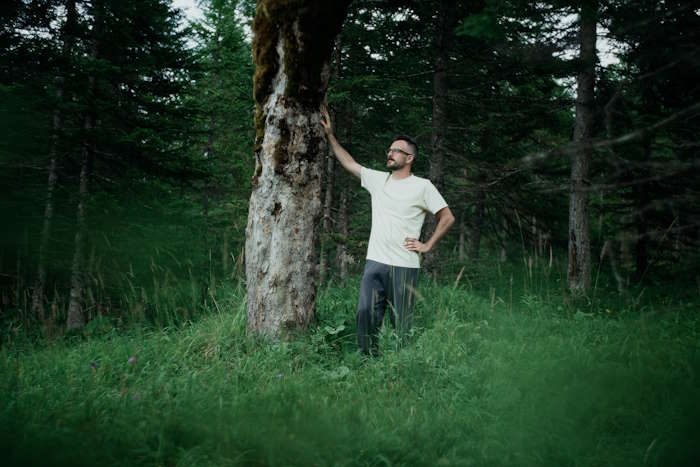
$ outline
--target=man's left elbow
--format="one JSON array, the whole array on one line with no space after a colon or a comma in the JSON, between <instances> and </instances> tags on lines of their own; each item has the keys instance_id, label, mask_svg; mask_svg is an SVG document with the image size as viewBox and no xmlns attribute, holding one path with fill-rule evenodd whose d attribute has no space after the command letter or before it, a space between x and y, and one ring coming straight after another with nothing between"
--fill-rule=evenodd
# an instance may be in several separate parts
<instances>
[{"instance_id":1,"label":"man's left elbow","mask_svg":"<svg viewBox=\"0 0 700 467\"><path fill-rule=\"evenodd\" d=\"M453 216L451 212L447 212L449 213L445 213L444 222L446 226L448 229L454 224L455 220L454 214Z\"/></svg>"}]
</instances>

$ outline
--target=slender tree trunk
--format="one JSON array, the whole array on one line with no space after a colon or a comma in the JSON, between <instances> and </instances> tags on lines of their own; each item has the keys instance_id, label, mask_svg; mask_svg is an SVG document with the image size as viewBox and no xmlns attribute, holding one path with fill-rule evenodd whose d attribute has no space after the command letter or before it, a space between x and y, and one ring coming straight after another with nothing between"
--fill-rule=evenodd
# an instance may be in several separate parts
<instances>
[{"instance_id":1,"label":"slender tree trunk","mask_svg":"<svg viewBox=\"0 0 700 467\"><path fill-rule=\"evenodd\" d=\"M467 216L466 214L466 210L462 210L460 217L459 229L458 248L458 255L460 262L464 261L466 258L466 220Z\"/></svg>"},{"instance_id":2,"label":"slender tree trunk","mask_svg":"<svg viewBox=\"0 0 700 467\"><path fill-rule=\"evenodd\" d=\"M340 279L344 281L347 277L347 273L348 255L347 251L348 231L347 206L348 202L348 188L347 183L345 180L342 184L342 188L339 201L338 212L337 233L341 238L336 245L336 262L338 267Z\"/></svg>"},{"instance_id":3,"label":"slender tree trunk","mask_svg":"<svg viewBox=\"0 0 700 467\"><path fill-rule=\"evenodd\" d=\"M506 247L509 237L508 230L508 222L504 216L501 223L502 228L501 233L501 246L499 256L499 261L503 263L507 262L507 252Z\"/></svg>"},{"instance_id":4,"label":"slender tree trunk","mask_svg":"<svg viewBox=\"0 0 700 467\"><path fill-rule=\"evenodd\" d=\"M338 179L338 184L340 188L340 197L338 207L336 231L340 238L336 244L336 262L339 272L340 279L344 281L347 277L347 267L349 259L347 246L349 233L348 226L348 217L347 213L348 207L348 193L349 189L348 182L348 175L344 174ZM343 140L348 147L352 144L352 136L353 120L351 117L352 111L350 107L346 107L346 119L343 126L344 132L344 136Z\"/></svg>"},{"instance_id":5,"label":"slender tree trunk","mask_svg":"<svg viewBox=\"0 0 700 467\"><path fill-rule=\"evenodd\" d=\"M43 222L40 241L39 252L38 271L37 278L32 291L32 315L44 321L44 307L45 299L47 251L51 232L53 218L54 204L54 192L58 177L57 172L57 164L59 139L59 135L62 129L62 116L59 106L63 96L64 79L61 77L56 77L55 81L57 106L53 112L53 123L50 154L50 161L48 167L48 175L47 192L44 210Z\"/></svg>"},{"instance_id":6,"label":"slender tree trunk","mask_svg":"<svg viewBox=\"0 0 700 467\"><path fill-rule=\"evenodd\" d=\"M49 158L47 191L39 250L38 271L37 278L32 291L32 314L43 322L44 318L44 310L47 269L47 253L52 227L54 204L54 192L58 177L58 166L60 135L62 131L63 121L60 107L63 98L65 83L64 74L68 72L70 64L74 41L75 26L77 21L77 13L75 0L66 0L66 20L61 31L63 41L58 73L54 80L55 86L56 106L53 112L53 122L50 154Z\"/></svg>"},{"instance_id":7,"label":"slender tree trunk","mask_svg":"<svg viewBox=\"0 0 700 467\"><path fill-rule=\"evenodd\" d=\"M320 106L325 98L330 72L329 64L335 39L344 19L349 0L330 2L315 0L293 2L261 0L258 5L253 26L253 54L256 67L254 83L256 138L254 150L256 161L246 234L247 326L250 332L270 337L286 337L289 331L306 328L314 317L317 276L317 259L316 250L319 220L321 213L321 181L322 161L328 147L320 123Z\"/></svg>"},{"instance_id":8,"label":"slender tree trunk","mask_svg":"<svg viewBox=\"0 0 700 467\"><path fill-rule=\"evenodd\" d=\"M335 156L329 147L326 156L325 196L324 198L323 217L319 267L319 284L325 283L329 266L328 255L328 245L332 231L332 220L331 216L332 212L335 166ZM339 35L335 42L334 54L333 79L340 79L341 65L341 41ZM336 123L339 121L337 111L334 119Z\"/></svg>"},{"instance_id":9,"label":"slender tree trunk","mask_svg":"<svg viewBox=\"0 0 700 467\"><path fill-rule=\"evenodd\" d=\"M444 187L444 175L445 141L447 125L448 101L448 77L449 51L456 24L456 0L440 0L434 39L433 88L432 135L432 153L430 161L429 178L438 190L442 192ZM439 262L439 254L436 250L426 254L423 260L423 267L429 270L435 269ZM425 229L426 238L430 238L434 231L437 223L436 217L429 214Z\"/></svg>"},{"instance_id":10,"label":"slender tree trunk","mask_svg":"<svg viewBox=\"0 0 700 467\"><path fill-rule=\"evenodd\" d=\"M84 255L86 236L86 209L89 193L89 176L88 172L89 160L92 156L92 149L89 142L84 142L82 150L82 155L79 192L79 201L76 216L76 233L74 241L74 254L72 263L70 299L67 317L67 330L71 330L83 327L85 323L84 302L85 277L84 270ZM85 116L84 129L88 135L91 131L93 123L91 116Z\"/></svg>"},{"instance_id":11,"label":"slender tree trunk","mask_svg":"<svg viewBox=\"0 0 700 467\"><path fill-rule=\"evenodd\" d=\"M580 54L581 68L577 77L577 90L576 111L573 140L577 145L571 156L571 171L569 217L568 272L568 284L570 291L576 295L586 294L590 288L591 274L590 239L590 226L588 194L591 151L590 144L594 120L594 94L596 55L596 33L597 1L588 0L583 3L580 16Z\"/></svg>"},{"instance_id":12,"label":"slender tree trunk","mask_svg":"<svg viewBox=\"0 0 700 467\"><path fill-rule=\"evenodd\" d=\"M471 234L470 255L470 259L473 261L478 261L480 254L480 242L482 234L485 211L485 202L484 204L485 197L483 189L479 189L476 194L475 201L475 212L472 224Z\"/></svg>"},{"instance_id":13,"label":"slender tree trunk","mask_svg":"<svg viewBox=\"0 0 700 467\"><path fill-rule=\"evenodd\" d=\"M329 147L326 156L326 166L325 191L323 211L322 233L319 268L319 284L325 283L327 277L328 263L327 258L328 254L326 250L332 230L331 216L332 212L334 173L334 161L335 157Z\"/></svg>"},{"instance_id":14,"label":"slender tree trunk","mask_svg":"<svg viewBox=\"0 0 700 467\"><path fill-rule=\"evenodd\" d=\"M212 180L214 176L214 171L216 154L214 146L215 142L215 134L216 120L213 106L209 113L209 128L204 159L209 170L204 179L204 187L202 195L204 223L204 246L209 258L208 265L208 271L204 280L205 286L201 292L204 294L203 301L207 300L209 295L215 287L215 277L211 257L211 222L209 217L212 194ZM211 83L212 94L216 96L216 91L218 83L218 67L220 64L220 17L217 11L216 24L214 34L214 40L215 44L214 51L213 69L211 71Z\"/></svg>"},{"instance_id":15,"label":"slender tree trunk","mask_svg":"<svg viewBox=\"0 0 700 467\"><path fill-rule=\"evenodd\" d=\"M79 329L84 326L86 320L84 307L85 303L85 252L87 232L86 223L86 214L89 195L90 170L94 153L94 141L93 130L96 119L95 112L95 101L96 77L92 73L88 78L88 87L87 91L88 101L85 113L83 127L84 133L81 151L82 155L79 188L79 200L76 213L76 233L74 241L74 253L72 262L70 299L67 317L67 330ZM103 19L101 2L97 1L94 4L94 18L93 36L90 54L93 63L98 59L98 42L102 29L102 23Z\"/></svg>"},{"instance_id":16,"label":"slender tree trunk","mask_svg":"<svg viewBox=\"0 0 700 467\"><path fill-rule=\"evenodd\" d=\"M639 185L634 185L633 190L635 198L636 239L635 250L635 270L632 280L635 282L641 282L649 266L649 248L650 242L647 212L651 203L650 188L647 183ZM649 163L651 159L651 145L652 139L650 135L645 135L642 140L644 160L645 165ZM647 167L643 165L636 177L643 179L648 179L651 175L650 171Z\"/></svg>"}]
</instances>

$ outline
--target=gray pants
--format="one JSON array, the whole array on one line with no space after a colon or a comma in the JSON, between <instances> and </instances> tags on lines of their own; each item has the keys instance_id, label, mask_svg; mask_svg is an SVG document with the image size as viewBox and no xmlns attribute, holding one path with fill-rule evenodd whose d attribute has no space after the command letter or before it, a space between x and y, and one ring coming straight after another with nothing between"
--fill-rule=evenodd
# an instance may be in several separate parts
<instances>
[{"instance_id":1,"label":"gray pants","mask_svg":"<svg viewBox=\"0 0 700 467\"><path fill-rule=\"evenodd\" d=\"M359 348L364 354L377 353L377 335L383 321L385 311L388 304L390 321L397 331L402 341L407 336L411 326L419 268L413 268L392 266L367 259L360 288L357 317L358 332L357 336Z\"/></svg>"}]
</instances>

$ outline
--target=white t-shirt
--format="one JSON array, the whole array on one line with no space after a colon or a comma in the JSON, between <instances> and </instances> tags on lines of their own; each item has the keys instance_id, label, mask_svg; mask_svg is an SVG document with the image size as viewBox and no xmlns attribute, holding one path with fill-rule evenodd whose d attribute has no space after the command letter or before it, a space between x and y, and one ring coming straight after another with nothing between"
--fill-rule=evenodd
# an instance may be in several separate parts
<instances>
[{"instance_id":1,"label":"white t-shirt","mask_svg":"<svg viewBox=\"0 0 700 467\"><path fill-rule=\"evenodd\" d=\"M361 186L370 192L372 203L372 223L367 255L367 259L390 265L415 268L420 268L419 256L417 252L407 250L403 245L405 238L419 238L427 210L434 214L448 205L433 184L427 179L412 175L404 179L393 180L390 173L361 167Z\"/></svg>"}]
</instances>

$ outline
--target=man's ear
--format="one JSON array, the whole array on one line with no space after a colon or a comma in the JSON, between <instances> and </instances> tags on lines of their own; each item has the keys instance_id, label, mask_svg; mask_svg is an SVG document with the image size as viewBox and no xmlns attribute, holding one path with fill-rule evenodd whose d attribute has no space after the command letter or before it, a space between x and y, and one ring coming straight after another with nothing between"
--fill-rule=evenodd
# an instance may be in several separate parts
<instances>
[{"instance_id":1,"label":"man's ear","mask_svg":"<svg viewBox=\"0 0 700 467\"><path fill-rule=\"evenodd\" d=\"M412 164L414 162L415 156L413 155L409 155L407 158L407 162L408 164Z\"/></svg>"}]
</instances>

